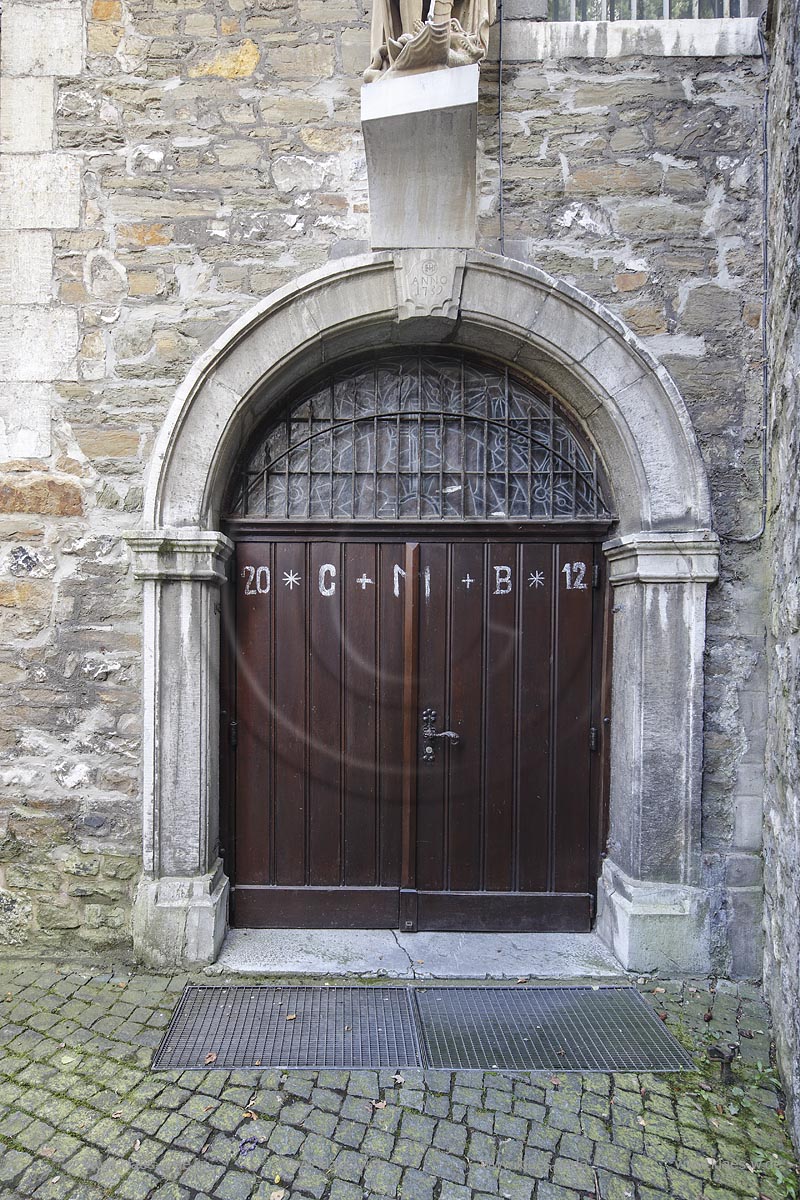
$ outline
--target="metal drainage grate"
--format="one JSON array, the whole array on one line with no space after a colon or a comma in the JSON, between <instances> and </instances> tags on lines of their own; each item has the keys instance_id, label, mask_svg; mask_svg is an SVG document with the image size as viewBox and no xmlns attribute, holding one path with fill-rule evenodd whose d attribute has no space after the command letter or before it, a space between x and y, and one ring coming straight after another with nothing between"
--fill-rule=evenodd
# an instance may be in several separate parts
<instances>
[{"instance_id":1,"label":"metal drainage grate","mask_svg":"<svg viewBox=\"0 0 800 1200\"><path fill-rule=\"evenodd\" d=\"M396 987L188 986L183 993L153 1063L153 1069L184 1068L226 1069L246 1067L340 1067L344 1068L418 1066L422 1063L419 1042L407 989Z\"/></svg>"},{"instance_id":2,"label":"metal drainage grate","mask_svg":"<svg viewBox=\"0 0 800 1200\"><path fill-rule=\"evenodd\" d=\"M426 1064L432 1068L581 1071L670 1071L695 1070L693 1061L635 989L619 987L537 987L531 988L483 987L477 988L440 987L415 989Z\"/></svg>"},{"instance_id":3,"label":"metal drainage grate","mask_svg":"<svg viewBox=\"0 0 800 1200\"><path fill-rule=\"evenodd\" d=\"M300 1068L422 1067L471 1070L624 1071L693 1071L694 1063L635 989L620 987L340 987L246 986L190 986L185 989L153 1062L153 1069Z\"/></svg>"}]
</instances>

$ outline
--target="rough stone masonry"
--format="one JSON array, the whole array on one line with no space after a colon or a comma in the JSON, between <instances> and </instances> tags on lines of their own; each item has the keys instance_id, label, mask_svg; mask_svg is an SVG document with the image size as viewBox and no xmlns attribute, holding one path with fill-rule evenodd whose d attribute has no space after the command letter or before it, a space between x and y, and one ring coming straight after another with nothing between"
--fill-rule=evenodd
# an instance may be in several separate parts
<instances>
[{"instance_id":1,"label":"rough stone masonry","mask_svg":"<svg viewBox=\"0 0 800 1200\"><path fill-rule=\"evenodd\" d=\"M798 759L798 631L800 627L798 572L798 418L800 414L800 328L797 323L800 294L797 271L800 219L797 196L800 185L800 85L797 80L800 45L797 3L776 3L770 12L774 69L772 73L770 139L772 149L770 201L770 248L772 279L769 328L771 387L771 446L770 517L772 568L765 830L766 932L765 975L768 995L776 1018L778 1053L787 1091L792 1099L791 1112L795 1143L800 1143L800 979L797 966L800 961L800 763Z\"/></svg>"},{"instance_id":2,"label":"rough stone masonry","mask_svg":"<svg viewBox=\"0 0 800 1200\"><path fill-rule=\"evenodd\" d=\"M150 449L176 387L195 358L256 299L329 259L367 248L368 220L364 153L358 126L359 78L368 58L368 22L357 0L91 0L83 11L77 0L11 0L4 15L3 60L0 412L0 674L6 695L0 719L0 937L17 945L90 948L128 945L131 890L139 868L140 597L119 535L137 524ZM483 64L479 136L480 242L566 278L618 313L671 370L688 403L711 481L722 554L720 583L709 593L703 849L714 901L715 963L720 973L760 974L762 774L765 701L765 566L760 549L729 540L758 528L760 503L761 321L761 124L764 66L754 53L677 57L652 38L648 55L512 61L503 68L504 206L499 206L498 69Z\"/></svg>"}]
</instances>

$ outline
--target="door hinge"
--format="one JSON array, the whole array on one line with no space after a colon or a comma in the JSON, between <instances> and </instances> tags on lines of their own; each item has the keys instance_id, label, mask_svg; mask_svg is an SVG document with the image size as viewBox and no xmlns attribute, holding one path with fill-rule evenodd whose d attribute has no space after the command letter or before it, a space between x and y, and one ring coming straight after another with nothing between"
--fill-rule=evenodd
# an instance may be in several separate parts
<instances>
[{"instance_id":1,"label":"door hinge","mask_svg":"<svg viewBox=\"0 0 800 1200\"><path fill-rule=\"evenodd\" d=\"M598 728L592 725L589 732L589 749L593 752L598 750Z\"/></svg>"},{"instance_id":2,"label":"door hinge","mask_svg":"<svg viewBox=\"0 0 800 1200\"><path fill-rule=\"evenodd\" d=\"M594 590L600 587L600 564L596 562L593 564L592 575L592 586Z\"/></svg>"},{"instance_id":3,"label":"door hinge","mask_svg":"<svg viewBox=\"0 0 800 1200\"><path fill-rule=\"evenodd\" d=\"M238 722L234 720L229 722L229 743L232 749L236 749L238 744Z\"/></svg>"}]
</instances>

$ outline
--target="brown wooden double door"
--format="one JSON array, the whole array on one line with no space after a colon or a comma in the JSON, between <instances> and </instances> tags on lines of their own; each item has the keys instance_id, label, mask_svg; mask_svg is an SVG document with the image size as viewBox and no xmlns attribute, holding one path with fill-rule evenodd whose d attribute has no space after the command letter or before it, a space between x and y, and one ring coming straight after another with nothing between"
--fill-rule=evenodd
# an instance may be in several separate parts
<instances>
[{"instance_id":1,"label":"brown wooden double door","mask_svg":"<svg viewBox=\"0 0 800 1200\"><path fill-rule=\"evenodd\" d=\"M233 879L233 921L243 927L389 927L456 930L578 930L590 927L598 853L600 631L595 544L481 537L422 541L297 537L239 539L235 559L235 633L229 694L223 698L224 719L236 733L227 776L232 793L225 860Z\"/></svg>"}]
</instances>

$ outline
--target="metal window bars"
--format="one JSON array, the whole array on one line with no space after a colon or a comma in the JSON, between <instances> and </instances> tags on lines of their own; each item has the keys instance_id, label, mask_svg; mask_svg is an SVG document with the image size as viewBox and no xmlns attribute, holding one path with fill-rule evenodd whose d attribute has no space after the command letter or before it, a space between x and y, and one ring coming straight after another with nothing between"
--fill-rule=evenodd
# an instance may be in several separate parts
<instances>
[{"instance_id":1,"label":"metal window bars","mask_svg":"<svg viewBox=\"0 0 800 1200\"><path fill-rule=\"evenodd\" d=\"M747 15L747 4L743 5L741 0L548 0L548 20L560 22L686 19L735 18Z\"/></svg>"},{"instance_id":2,"label":"metal window bars","mask_svg":"<svg viewBox=\"0 0 800 1200\"><path fill-rule=\"evenodd\" d=\"M237 468L228 513L230 517L279 520L518 519L553 520L604 519L610 514L600 481L596 453L564 417L553 394L531 388L504 370L451 354L437 356L428 352L379 358L356 368L337 373L289 406L256 434Z\"/></svg>"}]
</instances>

